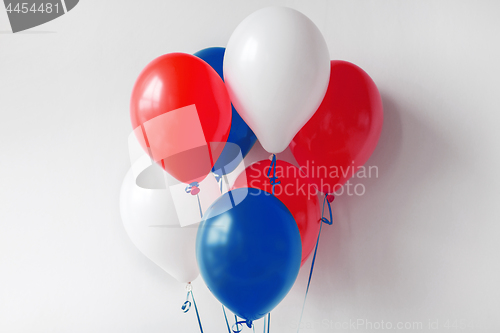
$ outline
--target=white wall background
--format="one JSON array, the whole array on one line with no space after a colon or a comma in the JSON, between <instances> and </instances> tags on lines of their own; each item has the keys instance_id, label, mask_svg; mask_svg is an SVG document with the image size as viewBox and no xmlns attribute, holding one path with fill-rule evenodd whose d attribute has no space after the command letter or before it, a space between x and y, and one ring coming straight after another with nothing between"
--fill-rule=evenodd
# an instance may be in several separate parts
<instances>
[{"instance_id":1,"label":"white wall background","mask_svg":"<svg viewBox=\"0 0 500 333\"><path fill-rule=\"evenodd\" d=\"M177 51L192 53L209 46L224 46L237 24L254 10L273 4L287 5L303 12L317 24L328 42L332 58L351 61L365 69L379 85L386 114L380 143L368 163L379 167L379 178L364 181L367 190L365 196L340 196L334 203L334 225L324 229L301 332L347 332L355 329L335 329L335 325L363 320L374 323L423 322L421 332L453 332L453 324L468 325L464 331L498 331L500 303L500 180L499 126L500 56L500 2L491 1L231 1L110 1L84 0L65 16L21 34L11 34L5 10L0 11L0 332L198 332L194 311L184 314L179 310L185 296L185 288L142 255L130 242L121 224L118 205L120 184L128 168L129 98L135 78L149 61L164 53ZM294 288L273 313L271 332L295 332L308 276L308 269L302 269ZM193 285L206 333L226 331L221 308L199 278ZM369 331L364 325L355 331Z\"/></svg>"}]
</instances>

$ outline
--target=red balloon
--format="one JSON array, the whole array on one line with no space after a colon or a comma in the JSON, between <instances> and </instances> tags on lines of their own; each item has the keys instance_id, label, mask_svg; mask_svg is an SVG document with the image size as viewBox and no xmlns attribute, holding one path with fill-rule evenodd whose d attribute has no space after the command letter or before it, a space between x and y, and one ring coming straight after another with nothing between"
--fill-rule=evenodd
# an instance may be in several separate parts
<instances>
[{"instance_id":1,"label":"red balloon","mask_svg":"<svg viewBox=\"0 0 500 333\"><path fill-rule=\"evenodd\" d=\"M302 243L302 252L301 265L303 265L315 247L321 222L320 207L319 201L316 192L305 175L301 173L299 169L286 161L278 160L276 163L276 175L280 184L275 185L275 196L282 201L292 214L298 226ZM248 167L239 175L232 188L250 187L262 190L272 195L272 187L267 176L271 161L263 160L253 164Z\"/></svg>"},{"instance_id":2,"label":"red balloon","mask_svg":"<svg viewBox=\"0 0 500 333\"><path fill-rule=\"evenodd\" d=\"M187 183L203 180L210 171L222 150L230 131L232 109L230 100L223 81L212 67L198 57L182 53L170 53L157 58L147 65L138 77L132 92L130 111L131 122L134 129L140 126L141 130L135 132L144 148L167 172L180 181Z\"/></svg>"},{"instance_id":3,"label":"red balloon","mask_svg":"<svg viewBox=\"0 0 500 333\"><path fill-rule=\"evenodd\" d=\"M301 168L322 193L332 193L338 190L366 162L376 147L382 129L383 119L383 107L379 92L375 84L368 74L359 67L346 61L331 61L331 73L329 85L324 99L315 114L297 134L291 142L290 147L293 154Z\"/></svg>"}]
</instances>

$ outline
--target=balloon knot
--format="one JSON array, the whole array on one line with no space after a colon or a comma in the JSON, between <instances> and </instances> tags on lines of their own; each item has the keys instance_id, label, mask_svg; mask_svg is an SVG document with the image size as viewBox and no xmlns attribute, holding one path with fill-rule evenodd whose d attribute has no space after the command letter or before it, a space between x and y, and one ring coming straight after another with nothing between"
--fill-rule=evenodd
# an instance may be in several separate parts
<instances>
[{"instance_id":1,"label":"balloon knot","mask_svg":"<svg viewBox=\"0 0 500 333\"><path fill-rule=\"evenodd\" d=\"M278 177L276 175L276 155L274 154L273 153L271 163L268 171L267 176L269 179L272 186L272 192L273 196L274 194L275 185L282 183L279 181L277 181ZM272 174L271 176L271 172L272 170Z\"/></svg>"},{"instance_id":2,"label":"balloon knot","mask_svg":"<svg viewBox=\"0 0 500 333\"><path fill-rule=\"evenodd\" d=\"M185 192L187 193L191 193L191 195L197 195L200 191L199 187L199 183L197 182L192 182L185 188Z\"/></svg>"},{"instance_id":3,"label":"balloon knot","mask_svg":"<svg viewBox=\"0 0 500 333\"><path fill-rule=\"evenodd\" d=\"M331 194L325 194L323 204L321 222L331 225L333 224L333 219L331 207L330 203L334 200L334 196ZM329 211L329 215L330 219L327 219L324 215L325 204L326 202Z\"/></svg>"},{"instance_id":4,"label":"balloon knot","mask_svg":"<svg viewBox=\"0 0 500 333\"><path fill-rule=\"evenodd\" d=\"M246 324L248 328L252 328L252 326L253 322L250 320L242 320L244 321L240 321L234 322L236 323L232 325L232 329L233 333L238 333L242 331L243 327L243 326L241 325Z\"/></svg>"}]
</instances>

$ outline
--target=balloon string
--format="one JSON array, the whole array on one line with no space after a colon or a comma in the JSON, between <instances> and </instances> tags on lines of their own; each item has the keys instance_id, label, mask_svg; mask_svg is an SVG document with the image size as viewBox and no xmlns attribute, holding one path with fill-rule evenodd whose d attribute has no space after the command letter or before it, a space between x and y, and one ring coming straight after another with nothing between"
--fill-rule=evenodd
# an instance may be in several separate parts
<instances>
[{"instance_id":1,"label":"balloon string","mask_svg":"<svg viewBox=\"0 0 500 333\"><path fill-rule=\"evenodd\" d=\"M200 212L200 217L203 218L203 214L200 201L199 194L195 195L197 196L198 203Z\"/></svg>"},{"instance_id":2,"label":"balloon string","mask_svg":"<svg viewBox=\"0 0 500 333\"><path fill-rule=\"evenodd\" d=\"M214 171L213 174L215 179L218 184L219 182L220 187L220 191L222 195L222 176L223 178L222 174L220 174ZM216 170L219 171L221 170Z\"/></svg>"},{"instance_id":3,"label":"balloon string","mask_svg":"<svg viewBox=\"0 0 500 333\"><path fill-rule=\"evenodd\" d=\"M186 298L186 300L181 307L181 308L185 314L187 312L190 310L192 304L189 300L189 293L188 291Z\"/></svg>"},{"instance_id":4,"label":"balloon string","mask_svg":"<svg viewBox=\"0 0 500 333\"><path fill-rule=\"evenodd\" d=\"M203 333L202 325L197 307L192 290L191 290L187 292L186 301L182 306L181 309L186 313L189 311L191 307L191 303L189 300L189 296L191 296L192 302L193 300L192 304L194 304L195 309L199 326L200 328L200 332Z\"/></svg>"},{"instance_id":5,"label":"balloon string","mask_svg":"<svg viewBox=\"0 0 500 333\"><path fill-rule=\"evenodd\" d=\"M321 222L313 257L310 270L307 286L300 317L299 320L297 332L301 331L300 330L300 326L305 307L307 297L313 272L318 247L323 223L325 223L329 225L333 225L332 212L330 202L330 200L333 201L333 195L325 194L322 209L322 216L320 220ZM330 220L324 217L325 203L329 204L328 205Z\"/></svg>"},{"instance_id":6,"label":"balloon string","mask_svg":"<svg viewBox=\"0 0 500 333\"><path fill-rule=\"evenodd\" d=\"M199 183L197 182L192 182L185 188L185 192L187 193L191 193L192 195L196 195L197 197L198 204L200 213L200 217L203 218L203 214L200 200L199 195L200 190L199 187ZM194 190L197 190L195 193Z\"/></svg>"},{"instance_id":7,"label":"balloon string","mask_svg":"<svg viewBox=\"0 0 500 333\"><path fill-rule=\"evenodd\" d=\"M197 317L200 329L200 332L203 333L202 325L201 322L199 314L196 303L194 297L193 293L194 292L190 291L192 299L193 299L193 304L194 304Z\"/></svg>"},{"instance_id":8,"label":"balloon string","mask_svg":"<svg viewBox=\"0 0 500 333\"><path fill-rule=\"evenodd\" d=\"M270 329L270 325L271 315L272 314L268 313L267 328L267 333L269 333Z\"/></svg>"},{"instance_id":9,"label":"balloon string","mask_svg":"<svg viewBox=\"0 0 500 333\"><path fill-rule=\"evenodd\" d=\"M322 216L321 221L326 224L331 225L333 224L332 212L331 205L330 203L334 200L334 196L330 194L325 194L322 211ZM324 208L325 202L327 203L329 211L330 220L326 219L328 218L323 217L324 213Z\"/></svg>"},{"instance_id":10,"label":"balloon string","mask_svg":"<svg viewBox=\"0 0 500 333\"><path fill-rule=\"evenodd\" d=\"M275 185L282 183L279 181L277 181L278 177L276 177L276 156L274 153L272 159L267 175L267 176L269 179L272 186L272 193L274 196L275 192ZM270 176L270 175L272 169L272 176Z\"/></svg>"},{"instance_id":11,"label":"balloon string","mask_svg":"<svg viewBox=\"0 0 500 333\"><path fill-rule=\"evenodd\" d=\"M225 175L224 173L223 178L224 180L227 188L229 192L230 188L229 181L228 181L226 173Z\"/></svg>"},{"instance_id":12,"label":"balloon string","mask_svg":"<svg viewBox=\"0 0 500 333\"><path fill-rule=\"evenodd\" d=\"M230 328L226 313L224 305L222 305L222 307L226 323L228 330L229 333L231 333L231 328Z\"/></svg>"},{"instance_id":13,"label":"balloon string","mask_svg":"<svg viewBox=\"0 0 500 333\"><path fill-rule=\"evenodd\" d=\"M219 184L221 195L223 192L223 180L224 180L229 192L229 183L227 179L226 174L220 174L216 172L213 172L216 182L220 183ZM219 169L218 172L225 172L225 170L223 167L220 171Z\"/></svg>"}]
</instances>

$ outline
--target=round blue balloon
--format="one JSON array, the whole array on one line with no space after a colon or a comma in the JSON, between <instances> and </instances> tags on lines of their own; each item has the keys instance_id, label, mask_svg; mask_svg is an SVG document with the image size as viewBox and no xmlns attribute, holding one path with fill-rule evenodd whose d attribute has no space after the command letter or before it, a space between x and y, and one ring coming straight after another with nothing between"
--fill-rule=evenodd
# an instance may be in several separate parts
<instances>
[{"instance_id":1,"label":"round blue balloon","mask_svg":"<svg viewBox=\"0 0 500 333\"><path fill-rule=\"evenodd\" d=\"M262 317L271 311L286 295L294 284L300 268L302 247L300 235L296 222L287 207L276 197L258 189L248 188L239 188L224 194L207 210L199 227L196 243L196 255L201 274L206 284L216 298L236 315L247 320L247 324Z\"/></svg>"},{"instance_id":2,"label":"round blue balloon","mask_svg":"<svg viewBox=\"0 0 500 333\"><path fill-rule=\"evenodd\" d=\"M212 170L216 174L220 176L232 172L238 165L242 161L238 158L240 149L243 158L245 157L253 146L257 139L253 132L243 120L233 106L232 108L232 119L230 133L227 142L235 144L233 145L226 145L216 162ZM214 69L224 81L223 72L223 63L225 48L219 47L210 47L197 52L194 55L200 58L209 64Z\"/></svg>"}]
</instances>

